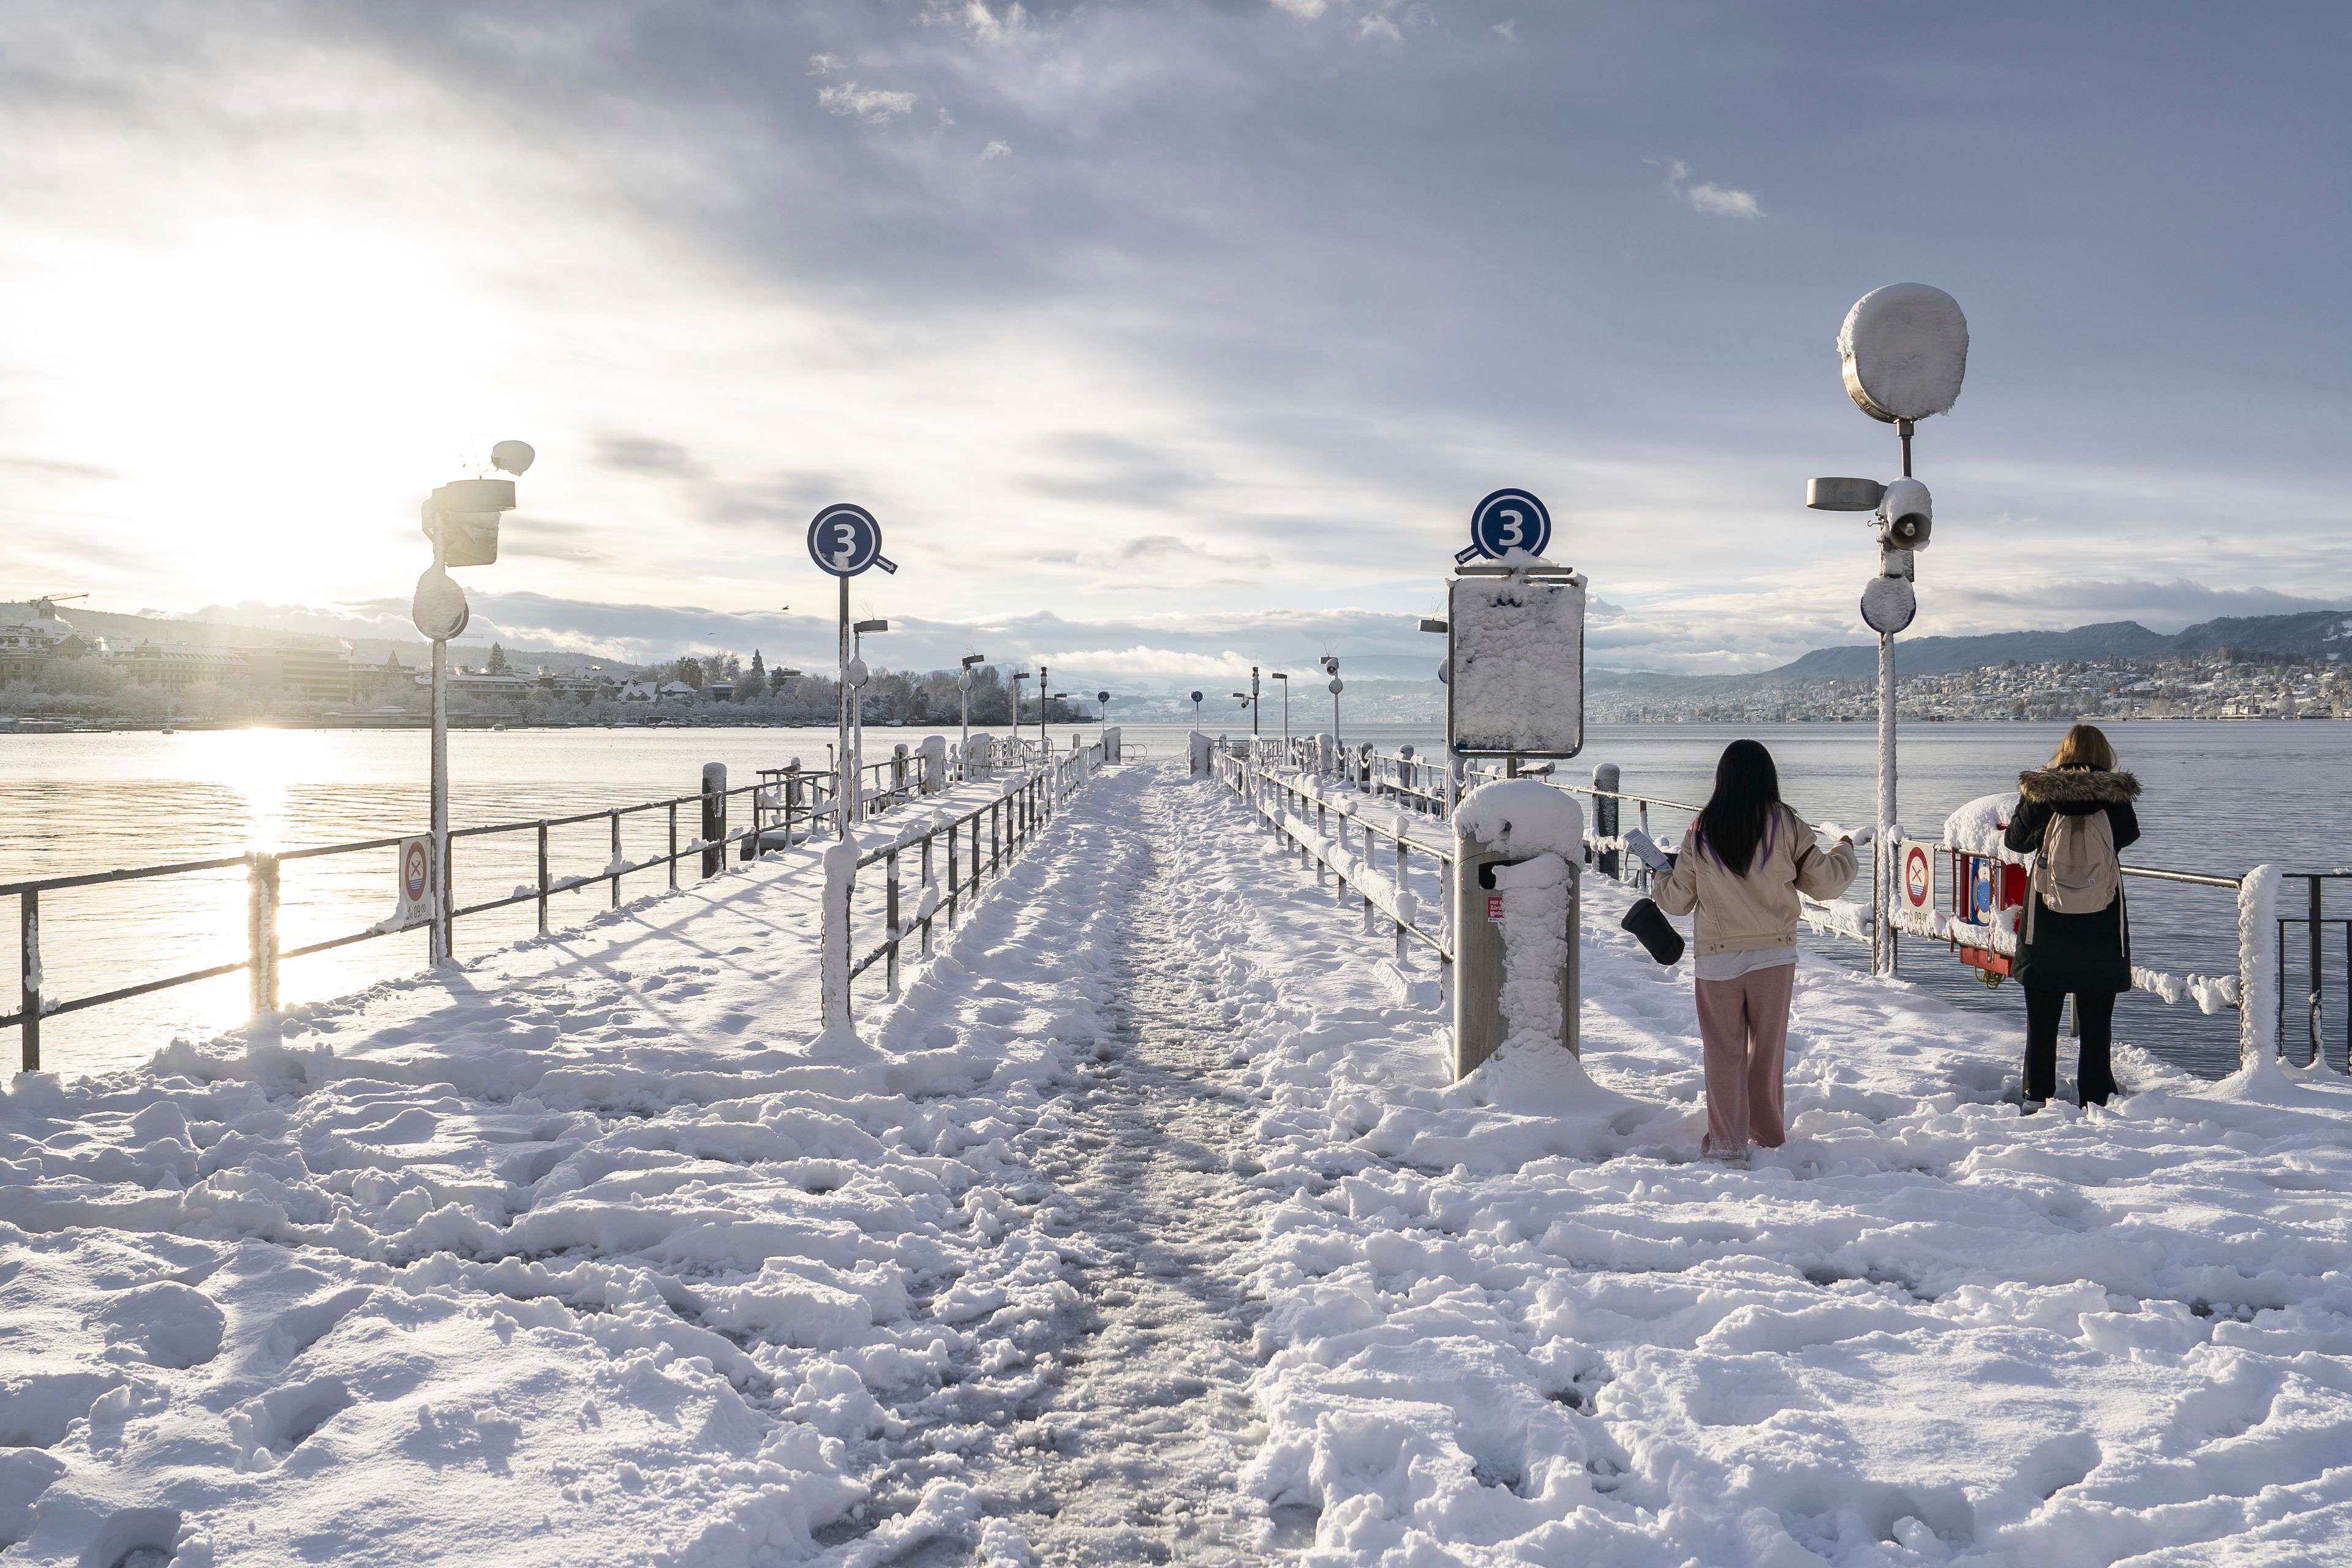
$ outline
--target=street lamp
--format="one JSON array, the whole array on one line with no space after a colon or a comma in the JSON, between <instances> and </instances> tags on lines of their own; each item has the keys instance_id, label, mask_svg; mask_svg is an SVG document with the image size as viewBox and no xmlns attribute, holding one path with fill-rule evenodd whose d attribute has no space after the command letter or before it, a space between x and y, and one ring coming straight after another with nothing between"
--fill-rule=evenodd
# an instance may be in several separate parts
<instances>
[{"instance_id":1,"label":"street lamp","mask_svg":"<svg viewBox=\"0 0 2352 1568\"><path fill-rule=\"evenodd\" d=\"M1037 671L1038 689L1040 695L1040 736L1041 749L1045 758L1049 760L1051 755L1051 743L1046 731L1047 713L1050 700L1047 695L1047 668L1042 661Z\"/></svg>"},{"instance_id":2,"label":"street lamp","mask_svg":"<svg viewBox=\"0 0 2352 1568\"><path fill-rule=\"evenodd\" d=\"M421 529L435 549L433 563L418 580L412 605L412 621L432 645L430 778L430 821L434 884L433 918L428 938L428 959L437 964L452 957L454 912L447 892L452 879L448 823L446 644L465 631L471 614L464 591L447 574L447 568L496 563L500 517L516 507L513 479L459 479L436 489L421 507ZM492 447L491 466L508 475L520 476L530 468L536 454L527 443L506 439Z\"/></svg>"},{"instance_id":3,"label":"street lamp","mask_svg":"<svg viewBox=\"0 0 2352 1568\"><path fill-rule=\"evenodd\" d=\"M1290 744L1290 728L1287 707L1289 676L1286 673L1274 671L1270 679L1283 683L1283 731L1286 754Z\"/></svg>"},{"instance_id":4,"label":"street lamp","mask_svg":"<svg viewBox=\"0 0 2352 1568\"><path fill-rule=\"evenodd\" d=\"M860 823L864 820L862 764L863 761L863 714L864 690L872 679L870 669L862 658L862 635L887 632L887 619L870 619L852 623L852 658L849 666L853 722L850 734L848 795L852 803L850 821Z\"/></svg>"},{"instance_id":5,"label":"street lamp","mask_svg":"<svg viewBox=\"0 0 2352 1568\"><path fill-rule=\"evenodd\" d=\"M1339 695L1343 689L1343 683L1339 678L1339 665L1336 657L1325 656L1319 661L1330 677L1328 687L1333 700L1334 734L1335 749L1339 745Z\"/></svg>"},{"instance_id":6,"label":"street lamp","mask_svg":"<svg viewBox=\"0 0 2352 1568\"><path fill-rule=\"evenodd\" d=\"M1020 746L1020 729L1021 683L1033 678L1028 671L1015 671L1012 677L1013 682L1010 739L1017 752Z\"/></svg>"},{"instance_id":7,"label":"street lamp","mask_svg":"<svg viewBox=\"0 0 2352 1568\"><path fill-rule=\"evenodd\" d=\"M1920 284L1897 284L1868 293L1851 309L1839 337L1843 378L1851 400L1871 418L1895 426L1900 445L1902 478L1885 485L1864 478L1817 478L1809 482L1806 505L1814 510L1872 512L1880 570L1864 590L1860 610L1866 625L1879 636L1878 695L1879 763L1875 840L1873 854L1873 967L1874 974L1895 972L1896 943L1887 919L1895 855L1897 701L1893 637L1913 621L1917 605L1913 586L1915 552L1927 547L1932 531L1932 500L1926 486L1912 477L1912 440L1916 421L1951 410L1964 378L1969 336L1965 317L1956 300L1941 289Z\"/></svg>"},{"instance_id":8,"label":"street lamp","mask_svg":"<svg viewBox=\"0 0 2352 1568\"><path fill-rule=\"evenodd\" d=\"M962 742L963 750L960 754L959 771L968 766L970 732L970 697L975 683L973 667L984 662L985 655L974 653L961 657L957 684L961 694Z\"/></svg>"}]
</instances>

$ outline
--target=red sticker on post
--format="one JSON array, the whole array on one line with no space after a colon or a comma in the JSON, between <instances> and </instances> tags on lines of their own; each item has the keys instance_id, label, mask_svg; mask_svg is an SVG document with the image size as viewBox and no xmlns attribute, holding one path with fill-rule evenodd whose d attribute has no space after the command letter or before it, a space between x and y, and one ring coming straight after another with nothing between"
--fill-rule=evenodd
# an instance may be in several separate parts
<instances>
[{"instance_id":1,"label":"red sticker on post","mask_svg":"<svg viewBox=\"0 0 2352 1568\"><path fill-rule=\"evenodd\" d=\"M1489 894L1486 902L1486 916L1489 921L1499 921L1504 918L1504 899L1502 894Z\"/></svg>"}]
</instances>

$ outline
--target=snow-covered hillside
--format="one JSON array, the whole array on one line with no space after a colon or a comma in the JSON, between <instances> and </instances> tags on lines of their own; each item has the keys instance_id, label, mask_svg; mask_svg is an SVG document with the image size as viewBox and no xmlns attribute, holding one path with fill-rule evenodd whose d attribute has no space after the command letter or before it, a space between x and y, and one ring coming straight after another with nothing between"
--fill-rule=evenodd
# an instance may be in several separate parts
<instances>
[{"instance_id":1,"label":"snow-covered hillside","mask_svg":"<svg viewBox=\"0 0 2352 1568\"><path fill-rule=\"evenodd\" d=\"M2352 1557L2352 1093L2338 1081L2206 1086L2119 1050L2127 1097L2109 1111L2016 1113L2016 1038L1904 988L1809 965L1798 980L1787 1148L1731 1164L1698 1160L1697 1049L1686 975L1657 970L1615 926L1618 890L1589 883L1583 1072L1558 1052L1509 1051L1465 1085L1445 1084L1443 1022L1381 977L1387 951L1212 785L1143 765L1088 785L893 1005L870 1005L861 1049L819 1054L808 865L757 865L463 968L288 1015L278 1029L166 1050L149 1070L100 1080L18 1077L0 1108L0 1533L12 1563L1185 1563L1738 1564L2302 1563Z\"/></svg>"}]
</instances>

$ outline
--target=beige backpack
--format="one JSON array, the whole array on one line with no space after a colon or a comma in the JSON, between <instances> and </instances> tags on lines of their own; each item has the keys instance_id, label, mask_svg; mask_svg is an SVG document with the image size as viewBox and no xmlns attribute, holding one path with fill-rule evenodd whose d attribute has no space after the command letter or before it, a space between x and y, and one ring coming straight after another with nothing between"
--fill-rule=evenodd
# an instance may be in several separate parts
<instances>
[{"instance_id":1,"label":"beige backpack","mask_svg":"<svg viewBox=\"0 0 2352 1568\"><path fill-rule=\"evenodd\" d=\"M2052 814L2031 877L2032 889L2053 912L2074 915L2101 912L2114 903L2120 889L2120 864L2109 815L2102 809L2077 816Z\"/></svg>"}]
</instances>

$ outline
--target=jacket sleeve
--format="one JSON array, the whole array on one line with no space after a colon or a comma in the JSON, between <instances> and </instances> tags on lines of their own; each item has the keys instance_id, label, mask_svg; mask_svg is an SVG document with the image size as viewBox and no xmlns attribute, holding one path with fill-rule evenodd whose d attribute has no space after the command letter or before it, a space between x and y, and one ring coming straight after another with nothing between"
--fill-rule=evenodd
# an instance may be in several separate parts
<instances>
[{"instance_id":1,"label":"jacket sleeve","mask_svg":"<svg viewBox=\"0 0 2352 1568\"><path fill-rule=\"evenodd\" d=\"M2045 802L2022 801L2004 833L2004 846L2015 854L2034 854L2040 849L2050 811Z\"/></svg>"},{"instance_id":2,"label":"jacket sleeve","mask_svg":"<svg viewBox=\"0 0 2352 1568\"><path fill-rule=\"evenodd\" d=\"M2141 836L2135 807L2127 800L2106 806L2116 847L2119 852L2137 841Z\"/></svg>"},{"instance_id":3,"label":"jacket sleeve","mask_svg":"<svg viewBox=\"0 0 2352 1568\"><path fill-rule=\"evenodd\" d=\"M1697 881L1699 851L1686 830L1670 871L1653 881L1652 896L1660 908L1670 915L1687 915L1695 910L1697 899Z\"/></svg>"},{"instance_id":4,"label":"jacket sleeve","mask_svg":"<svg viewBox=\"0 0 2352 1568\"><path fill-rule=\"evenodd\" d=\"M1795 884L1801 894L1821 900L1833 900L1853 881L1859 869L1856 848L1850 843L1841 842L1824 854L1813 842L1811 828L1800 826L1804 837L1797 856Z\"/></svg>"}]
</instances>

